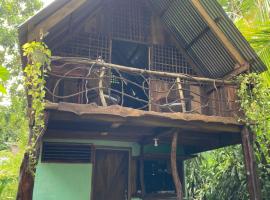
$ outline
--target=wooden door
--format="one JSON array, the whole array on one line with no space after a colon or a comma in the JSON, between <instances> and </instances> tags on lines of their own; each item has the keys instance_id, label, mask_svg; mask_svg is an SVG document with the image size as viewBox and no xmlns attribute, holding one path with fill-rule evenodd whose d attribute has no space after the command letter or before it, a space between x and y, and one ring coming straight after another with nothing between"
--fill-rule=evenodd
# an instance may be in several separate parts
<instances>
[{"instance_id":1,"label":"wooden door","mask_svg":"<svg viewBox=\"0 0 270 200\"><path fill-rule=\"evenodd\" d=\"M128 189L129 155L129 151L107 150L96 150L95 161L94 177L93 200L127 200L129 195L128 194Z\"/></svg>"}]
</instances>

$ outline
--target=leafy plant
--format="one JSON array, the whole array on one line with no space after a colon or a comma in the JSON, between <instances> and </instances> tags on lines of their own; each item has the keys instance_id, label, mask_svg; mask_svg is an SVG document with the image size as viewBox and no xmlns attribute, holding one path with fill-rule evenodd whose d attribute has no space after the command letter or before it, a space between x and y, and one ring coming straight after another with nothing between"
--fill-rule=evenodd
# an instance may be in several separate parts
<instances>
[{"instance_id":1,"label":"leafy plant","mask_svg":"<svg viewBox=\"0 0 270 200\"><path fill-rule=\"evenodd\" d=\"M231 1L223 0L219 0L219 1L241 32L249 42L266 65L268 67L268 71L263 74L264 82L270 86L270 36L269 38L270 32L270 4L269 0L229 0Z\"/></svg>"},{"instance_id":2,"label":"leafy plant","mask_svg":"<svg viewBox=\"0 0 270 200\"><path fill-rule=\"evenodd\" d=\"M0 93L2 93L6 94L6 90L2 83L1 82L4 82L8 80L9 79L9 75L10 75L8 70L2 66L0 66L0 81L1 81L0 84Z\"/></svg>"},{"instance_id":3,"label":"leafy plant","mask_svg":"<svg viewBox=\"0 0 270 200\"><path fill-rule=\"evenodd\" d=\"M33 170L35 169L36 161L36 146L42 132L45 127L44 123L45 119L44 117L45 103L45 93L46 95L45 86L46 82L45 77L48 70L50 70L50 62L51 52L45 44L41 42L34 42L36 41L30 43L26 43L23 47L24 54L23 55L27 57L28 62L24 70L25 74L25 85L27 88L27 92L30 97L31 113L30 121L33 121L33 125L30 136L29 141L28 152L30 159L30 169Z\"/></svg>"},{"instance_id":4,"label":"leafy plant","mask_svg":"<svg viewBox=\"0 0 270 200\"><path fill-rule=\"evenodd\" d=\"M200 155L196 159L187 161L186 165L188 166L186 171L187 181L187 193L188 199L193 200L202 200L200 199L215 200L217 199L222 200L235 200L233 199L243 200L248 199L247 195L246 183L246 179L243 162L241 162L242 156L243 155L240 146L236 146L217 150L212 152L207 152Z\"/></svg>"}]
</instances>

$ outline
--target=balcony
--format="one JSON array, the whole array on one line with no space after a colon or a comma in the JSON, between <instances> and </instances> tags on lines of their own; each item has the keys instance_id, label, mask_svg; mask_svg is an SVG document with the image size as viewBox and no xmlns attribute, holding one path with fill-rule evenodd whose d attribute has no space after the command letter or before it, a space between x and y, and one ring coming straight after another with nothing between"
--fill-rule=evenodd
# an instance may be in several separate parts
<instances>
[{"instance_id":1,"label":"balcony","mask_svg":"<svg viewBox=\"0 0 270 200\"><path fill-rule=\"evenodd\" d=\"M233 82L193 76L179 73L170 73L134 68L114 64L106 63L101 60L92 60L84 58L74 57L54 57L52 60L52 71L49 72L49 77L47 81L47 100L53 103L65 102L79 104L89 104L102 107L115 106L126 108L130 108L138 110L159 112L160 113L175 113L196 114L209 116L232 117L237 117L239 113L239 107L236 93L237 87Z\"/></svg>"}]
</instances>

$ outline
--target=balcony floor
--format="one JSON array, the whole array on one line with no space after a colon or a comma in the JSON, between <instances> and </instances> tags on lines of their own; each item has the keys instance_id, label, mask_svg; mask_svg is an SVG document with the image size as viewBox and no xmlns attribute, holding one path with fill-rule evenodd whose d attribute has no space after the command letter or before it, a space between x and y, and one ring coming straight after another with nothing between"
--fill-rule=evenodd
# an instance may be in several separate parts
<instances>
[{"instance_id":1,"label":"balcony floor","mask_svg":"<svg viewBox=\"0 0 270 200\"><path fill-rule=\"evenodd\" d=\"M238 123L236 118L229 117L209 116L197 114L173 113L162 113L150 111L145 111L117 106L100 107L95 105L88 104L58 103L48 103L46 105L46 110L50 112L48 128L44 138L60 138L93 139L110 140L131 141L143 143L150 143L154 137L158 137L162 143L170 143L171 139L170 131L173 127L179 129L179 145L183 145L186 151L190 154L201 152L239 143L241 142L241 135L240 133L242 125Z\"/></svg>"}]
</instances>

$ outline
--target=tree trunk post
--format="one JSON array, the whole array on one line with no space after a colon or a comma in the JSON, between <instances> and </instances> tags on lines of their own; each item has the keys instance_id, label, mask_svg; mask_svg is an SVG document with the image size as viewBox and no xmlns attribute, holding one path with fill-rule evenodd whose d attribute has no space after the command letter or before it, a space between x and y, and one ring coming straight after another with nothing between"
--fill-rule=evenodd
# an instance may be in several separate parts
<instances>
[{"instance_id":1,"label":"tree trunk post","mask_svg":"<svg viewBox=\"0 0 270 200\"><path fill-rule=\"evenodd\" d=\"M30 173L29 166L29 157L28 153L25 153L20 169L19 182L19 184L17 194L17 200L32 200L33 189L34 183L34 178L33 174Z\"/></svg>"},{"instance_id":2,"label":"tree trunk post","mask_svg":"<svg viewBox=\"0 0 270 200\"><path fill-rule=\"evenodd\" d=\"M247 177L248 189L250 195L250 199L253 200L261 200L261 193L259 181L256 168L256 162L255 160L253 147L252 143L253 143L252 139L252 135L248 128L246 127L244 127L241 132L242 140L242 146L244 155L244 159L246 170Z\"/></svg>"},{"instance_id":3,"label":"tree trunk post","mask_svg":"<svg viewBox=\"0 0 270 200\"><path fill-rule=\"evenodd\" d=\"M20 169L18 188L16 200L32 200L33 195L34 181L34 176L33 172L35 172L35 169L31 170L29 164L29 153L25 152ZM44 123L45 127L41 131L39 136L36 141L35 150L35 156L38 161L43 135L44 135L48 125L49 117L49 112L45 111L44 116ZM31 118L30 120L29 128L30 130L28 144L31 144L31 140L33 136L33 130L32 132L33 125L31 122Z\"/></svg>"},{"instance_id":4,"label":"tree trunk post","mask_svg":"<svg viewBox=\"0 0 270 200\"><path fill-rule=\"evenodd\" d=\"M182 185L179 177L177 165L177 147L178 135L178 131L175 131L173 134L172 142L171 147L171 164L172 174L175 186L177 197L176 199L179 200L183 200L183 196Z\"/></svg>"}]
</instances>

